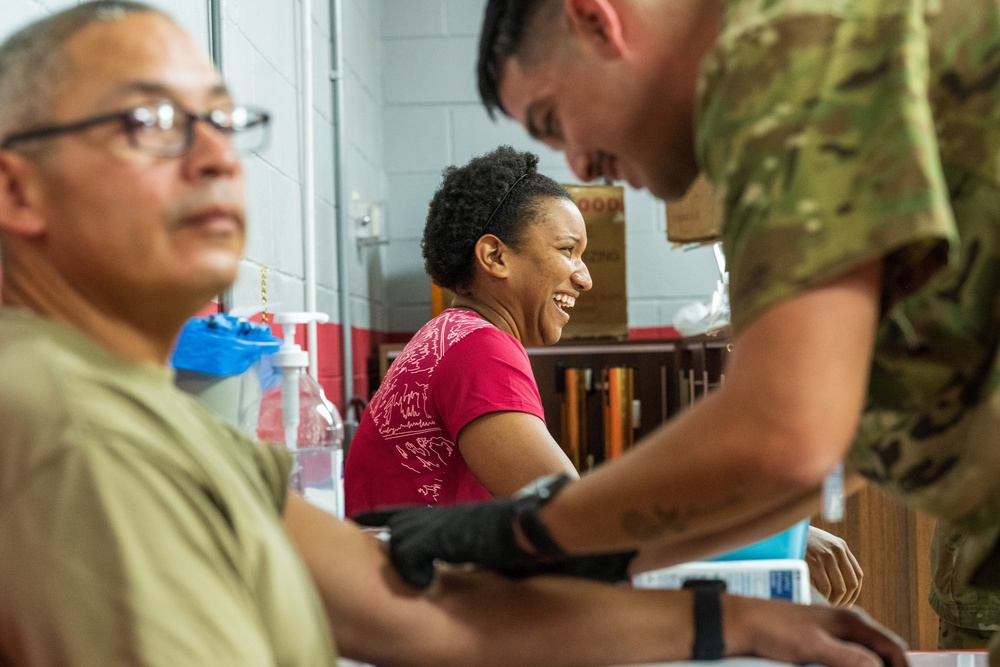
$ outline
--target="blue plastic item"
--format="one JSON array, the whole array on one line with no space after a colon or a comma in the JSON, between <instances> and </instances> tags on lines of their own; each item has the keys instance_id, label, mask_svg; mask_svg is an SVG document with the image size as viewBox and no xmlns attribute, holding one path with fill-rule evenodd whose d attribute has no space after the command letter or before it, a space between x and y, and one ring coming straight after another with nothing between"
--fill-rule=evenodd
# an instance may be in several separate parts
<instances>
[{"instance_id":1,"label":"blue plastic item","mask_svg":"<svg viewBox=\"0 0 1000 667\"><path fill-rule=\"evenodd\" d=\"M272 335L268 326L225 314L216 314L210 316L190 319L182 330L171 358L171 364L174 368L195 371L208 375L227 376L242 374L263 355L277 352L283 341Z\"/></svg>"},{"instance_id":2,"label":"blue plastic item","mask_svg":"<svg viewBox=\"0 0 1000 667\"><path fill-rule=\"evenodd\" d=\"M704 560L715 561L757 560L770 559L804 559L809 525L809 520L803 520L787 530L768 538L733 551Z\"/></svg>"}]
</instances>

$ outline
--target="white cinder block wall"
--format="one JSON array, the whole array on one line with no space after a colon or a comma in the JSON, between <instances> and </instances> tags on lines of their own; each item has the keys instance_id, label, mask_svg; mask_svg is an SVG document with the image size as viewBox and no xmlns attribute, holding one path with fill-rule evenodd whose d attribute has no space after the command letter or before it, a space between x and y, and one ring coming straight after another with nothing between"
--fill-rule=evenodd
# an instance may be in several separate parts
<instances>
[{"instance_id":1,"label":"white cinder block wall","mask_svg":"<svg viewBox=\"0 0 1000 667\"><path fill-rule=\"evenodd\" d=\"M235 289L234 305L260 303L261 270L267 267L268 305L290 310L304 307L301 177L302 160L300 118L301 100L299 46L300 3L294 0L222 0L225 15L222 68L226 78L239 97L271 109L274 117L271 145L261 158L247 162L247 179L252 228L244 270ZM379 5L378 0L343 0L342 46L344 53L346 147L345 188L365 201L384 201L381 131L379 125L381 102L380 80ZM326 0L313 0L315 171L316 182L318 309L329 314L332 322L339 322L339 291L336 223L337 209L334 175L338 165L333 152L336 119L333 105L331 19L331 3ZM363 247L359 252L352 246L348 271L351 294L353 326L371 330L385 330L381 280L370 280L373 251Z\"/></svg>"},{"instance_id":2,"label":"white cinder block wall","mask_svg":"<svg viewBox=\"0 0 1000 667\"><path fill-rule=\"evenodd\" d=\"M427 320L430 307L429 283L423 271L419 245L427 204L439 181L441 170L449 164L460 164L503 143L540 154L540 170L562 182L577 182L562 156L534 140L507 118L491 122L478 98L475 75L479 27L485 3L481 0L382 0L382 18L385 169L388 181L388 225L390 242L385 251L384 275L390 307L389 325L392 331L414 331ZM673 251L665 238L665 206L647 193L628 189L626 202L629 311L630 329L669 327L678 308L692 301L709 299L719 275L710 248Z\"/></svg>"}]
</instances>

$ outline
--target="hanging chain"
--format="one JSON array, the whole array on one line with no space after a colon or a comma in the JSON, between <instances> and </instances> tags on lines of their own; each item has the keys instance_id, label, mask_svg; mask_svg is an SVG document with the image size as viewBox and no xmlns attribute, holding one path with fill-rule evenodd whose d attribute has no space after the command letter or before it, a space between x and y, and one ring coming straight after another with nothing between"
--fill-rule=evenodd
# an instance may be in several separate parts
<instances>
[{"instance_id":1,"label":"hanging chain","mask_svg":"<svg viewBox=\"0 0 1000 667\"><path fill-rule=\"evenodd\" d=\"M261 269L261 300L262 310L261 315L263 324L267 324L269 318L267 308L267 276L269 269L265 265Z\"/></svg>"}]
</instances>

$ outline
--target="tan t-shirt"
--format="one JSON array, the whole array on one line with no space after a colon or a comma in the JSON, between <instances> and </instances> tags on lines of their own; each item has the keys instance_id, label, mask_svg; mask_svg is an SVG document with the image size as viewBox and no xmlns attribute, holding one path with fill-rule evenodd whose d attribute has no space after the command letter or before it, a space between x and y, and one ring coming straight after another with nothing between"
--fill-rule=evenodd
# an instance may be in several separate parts
<instances>
[{"instance_id":1,"label":"tan t-shirt","mask_svg":"<svg viewBox=\"0 0 1000 667\"><path fill-rule=\"evenodd\" d=\"M257 445L173 387L170 369L127 362L103 349L75 331L21 310L0 307L0 657L16 665L117 665L210 666L335 665L336 653L317 593L280 523L290 462L284 452Z\"/></svg>"}]
</instances>

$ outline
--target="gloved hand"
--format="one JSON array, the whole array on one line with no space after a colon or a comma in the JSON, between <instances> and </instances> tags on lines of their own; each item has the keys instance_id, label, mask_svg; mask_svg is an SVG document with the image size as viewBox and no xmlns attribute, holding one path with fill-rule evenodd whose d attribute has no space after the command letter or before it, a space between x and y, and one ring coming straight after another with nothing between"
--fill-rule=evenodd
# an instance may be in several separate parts
<instances>
[{"instance_id":1,"label":"gloved hand","mask_svg":"<svg viewBox=\"0 0 1000 667\"><path fill-rule=\"evenodd\" d=\"M442 507L411 506L388 510L363 513L353 518L357 523L367 526L384 526L390 529L389 553L391 562L404 581L411 586L421 589L427 588L432 583L434 572L434 561L438 559L453 563L478 563L509 576L527 576L536 571L538 567L534 559L517 545L513 531L513 500L506 499L490 502L461 504Z\"/></svg>"},{"instance_id":2,"label":"gloved hand","mask_svg":"<svg viewBox=\"0 0 1000 667\"><path fill-rule=\"evenodd\" d=\"M540 561L520 548L514 537L515 505L524 499L505 499L486 502L437 507L413 506L360 514L353 519L361 525L389 527L390 533L389 549L391 562L406 583L420 589L427 588L433 580L435 559L453 563L475 563L512 577L523 577L535 574L558 574L614 582L628 580L628 566L635 552L579 556L547 556Z\"/></svg>"}]
</instances>

